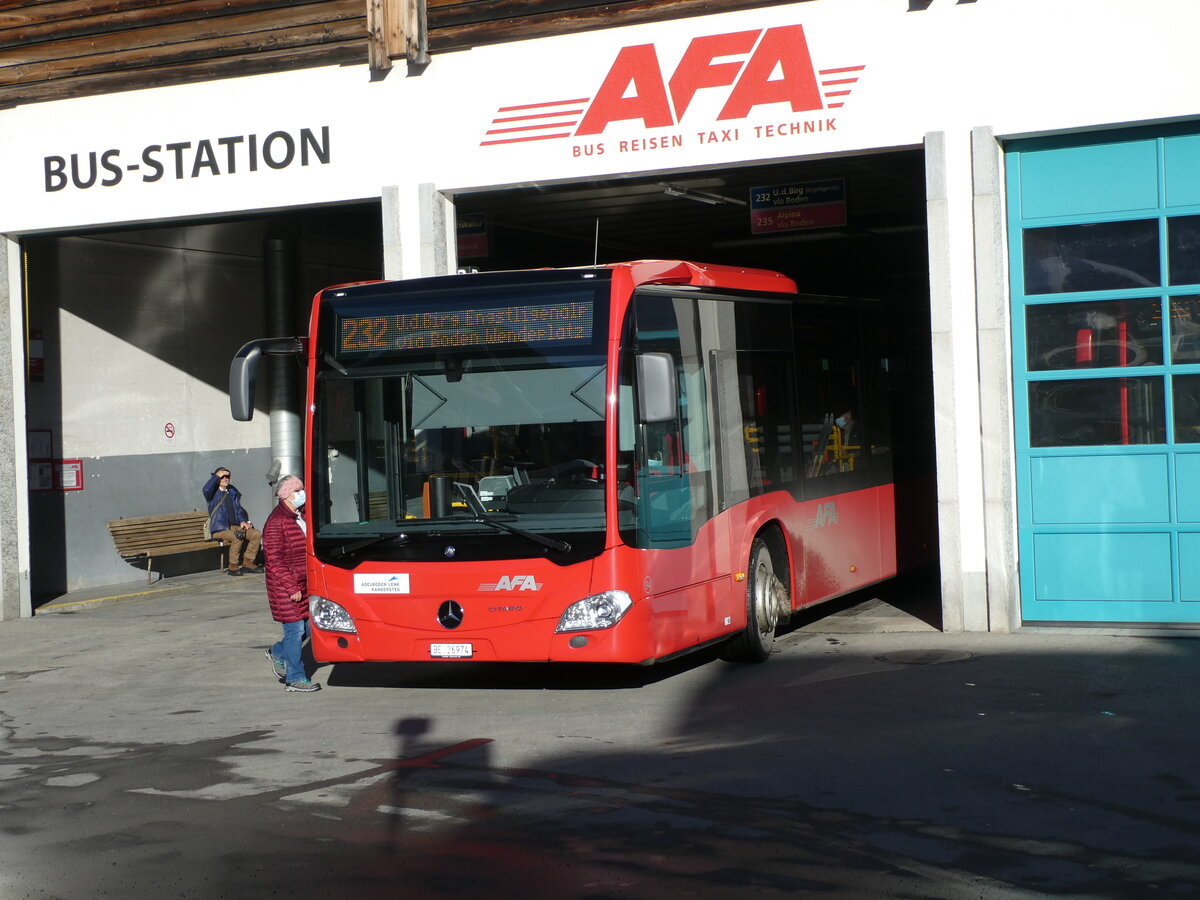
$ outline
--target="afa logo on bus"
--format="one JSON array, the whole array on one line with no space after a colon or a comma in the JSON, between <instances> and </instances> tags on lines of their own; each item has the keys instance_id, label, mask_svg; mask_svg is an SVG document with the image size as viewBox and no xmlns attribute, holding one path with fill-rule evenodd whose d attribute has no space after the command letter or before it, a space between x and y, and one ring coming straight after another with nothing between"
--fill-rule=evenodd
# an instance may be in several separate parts
<instances>
[{"instance_id":1,"label":"afa logo on bus","mask_svg":"<svg viewBox=\"0 0 1200 900\"><path fill-rule=\"evenodd\" d=\"M502 591L538 591L542 589L543 583L537 581L533 575L519 575L501 576L496 583L481 583L476 590L481 592Z\"/></svg>"},{"instance_id":2,"label":"afa logo on bus","mask_svg":"<svg viewBox=\"0 0 1200 900\"><path fill-rule=\"evenodd\" d=\"M673 71L663 71L657 46L652 43L622 47L593 96L500 106L480 146L602 134L614 122L640 122L645 129L690 125L706 127L704 121L684 121L700 91L721 90L722 104L714 120L725 123L748 118L757 107L786 103L794 114L842 107L865 65L850 65L818 70L813 64L804 28L800 24L693 37Z\"/></svg>"}]
</instances>

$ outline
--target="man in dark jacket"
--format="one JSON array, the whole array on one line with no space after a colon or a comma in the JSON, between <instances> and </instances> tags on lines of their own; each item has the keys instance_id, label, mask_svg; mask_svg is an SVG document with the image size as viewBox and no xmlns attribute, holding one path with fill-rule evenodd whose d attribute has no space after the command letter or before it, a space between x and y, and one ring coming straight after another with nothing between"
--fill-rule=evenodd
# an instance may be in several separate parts
<instances>
[{"instance_id":1,"label":"man in dark jacket","mask_svg":"<svg viewBox=\"0 0 1200 900\"><path fill-rule=\"evenodd\" d=\"M261 532L253 527L248 515L242 506L240 492L230 482L230 471L224 467L218 467L212 474L201 490L208 504L211 536L229 546L228 575L240 576L244 573L256 574L262 571L255 563L261 543Z\"/></svg>"},{"instance_id":2,"label":"man in dark jacket","mask_svg":"<svg viewBox=\"0 0 1200 900\"><path fill-rule=\"evenodd\" d=\"M295 476L286 476L279 481L277 487L278 504L272 511L264 525L262 540L266 570L266 586L272 617L282 624L283 638L265 652L276 676L285 682L285 690L291 692L308 692L320 690L320 686L308 678L301 656L302 643L308 634L309 622L306 565L305 523L299 511L306 501L303 482Z\"/></svg>"}]
</instances>

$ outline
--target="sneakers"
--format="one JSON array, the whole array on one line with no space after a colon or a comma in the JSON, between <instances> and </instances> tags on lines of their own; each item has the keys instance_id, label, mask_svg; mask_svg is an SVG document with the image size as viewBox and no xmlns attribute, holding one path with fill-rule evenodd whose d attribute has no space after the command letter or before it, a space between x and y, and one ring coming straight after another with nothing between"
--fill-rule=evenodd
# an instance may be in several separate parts
<instances>
[{"instance_id":1,"label":"sneakers","mask_svg":"<svg viewBox=\"0 0 1200 900\"><path fill-rule=\"evenodd\" d=\"M263 573L263 568L259 566L244 565L241 570L242 574L250 575Z\"/></svg>"},{"instance_id":2,"label":"sneakers","mask_svg":"<svg viewBox=\"0 0 1200 900\"><path fill-rule=\"evenodd\" d=\"M227 575L232 576L241 576L242 572L240 568L238 569L231 569L233 568L227 570Z\"/></svg>"},{"instance_id":3,"label":"sneakers","mask_svg":"<svg viewBox=\"0 0 1200 900\"><path fill-rule=\"evenodd\" d=\"M301 680L286 683L285 692L315 692L321 689L320 685L305 678ZM270 648L265 650L265 654L275 676L282 682L286 676L286 665L284 661L275 656Z\"/></svg>"},{"instance_id":4,"label":"sneakers","mask_svg":"<svg viewBox=\"0 0 1200 900\"><path fill-rule=\"evenodd\" d=\"M286 677L286 663L274 655L269 647L265 652L267 658L272 668L274 674L280 682Z\"/></svg>"}]
</instances>

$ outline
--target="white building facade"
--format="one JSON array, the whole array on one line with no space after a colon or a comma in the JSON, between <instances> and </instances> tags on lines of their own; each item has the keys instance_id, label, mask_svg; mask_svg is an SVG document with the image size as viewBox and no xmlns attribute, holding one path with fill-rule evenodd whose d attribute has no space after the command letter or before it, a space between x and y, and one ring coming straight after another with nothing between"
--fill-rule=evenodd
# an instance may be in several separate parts
<instances>
[{"instance_id":1,"label":"white building facade","mask_svg":"<svg viewBox=\"0 0 1200 900\"><path fill-rule=\"evenodd\" d=\"M420 75L372 80L366 66L321 68L37 104L0 111L2 366L11 402L0 415L0 579L3 618L31 615L38 592L117 583L136 576L113 552L103 520L197 506L199 484L216 463L257 473L270 465L270 422L233 423L221 381L232 347L271 326L259 299L264 221L298 211L378 203L381 274L402 279L456 270L455 206L476 193L915 151L923 154L931 350L943 628L1002 631L1050 623L1167 629L1200 622L1200 574L1189 551L1200 541L1200 411L1200 356L1189 356L1192 299L1200 296L1200 262L1188 264L1200 210L1200 59L1187 44L1200 25L1200 8L1186 0L1118 2L822 0L485 47L437 56ZM372 264L345 252L334 227L309 239L302 281L347 280ZM270 498L242 487L261 521Z\"/></svg>"}]
</instances>

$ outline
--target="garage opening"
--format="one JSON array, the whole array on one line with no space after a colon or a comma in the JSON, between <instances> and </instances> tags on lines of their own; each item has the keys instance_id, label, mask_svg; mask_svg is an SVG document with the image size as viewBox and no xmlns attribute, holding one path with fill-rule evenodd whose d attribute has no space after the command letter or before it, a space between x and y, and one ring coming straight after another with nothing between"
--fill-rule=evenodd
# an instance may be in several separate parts
<instances>
[{"instance_id":1,"label":"garage opening","mask_svg":"<svg viewBox=\"0 0 1200 900\"><path fill-rule=\"evenodd\" d=\"M146 575L146 561L122 559L106 526L108 521L207 509L201 488L216 465L230 467L253 521L260 525L274 504L267 478L272 464L267 416L245 424L231 421L227 391L229 361L241 344L269 333L303 334L313 293L329 284L382 277L381 211L377 203L302 210L271 215L31 237L23 240L29 359L27 378L27 426L29 430L31 591L34 609L69 591L215 568L222 563L215 551L186 552L154 560L154 576ZM299 392L299 370L282 380ZM287 299L271 305L271 293Z\"/></svg>"},{"instance_id":2,"label":"garage opening","mask_svg":"<svg viewBox=\"0 0 1200 900\"><path fill-rule=\"evenodd\" d=\"M460 194L455 199L459 236L459 266L488 270L551 266L578 266L642 258L673 258L775 270L791 277L805 293L874 298L883 302L890 326L902 335L908 351L895 388L904 398L903 446L895 447L899 465L912 476L902 488L898 479L897 514L902 567L906 558L936 558L936 508L924 153L912 150L714 171L656 173L640 177ZM940 583L934 565L886 587L888 601L940 628Z\"/></svg>"}]
</instances>

